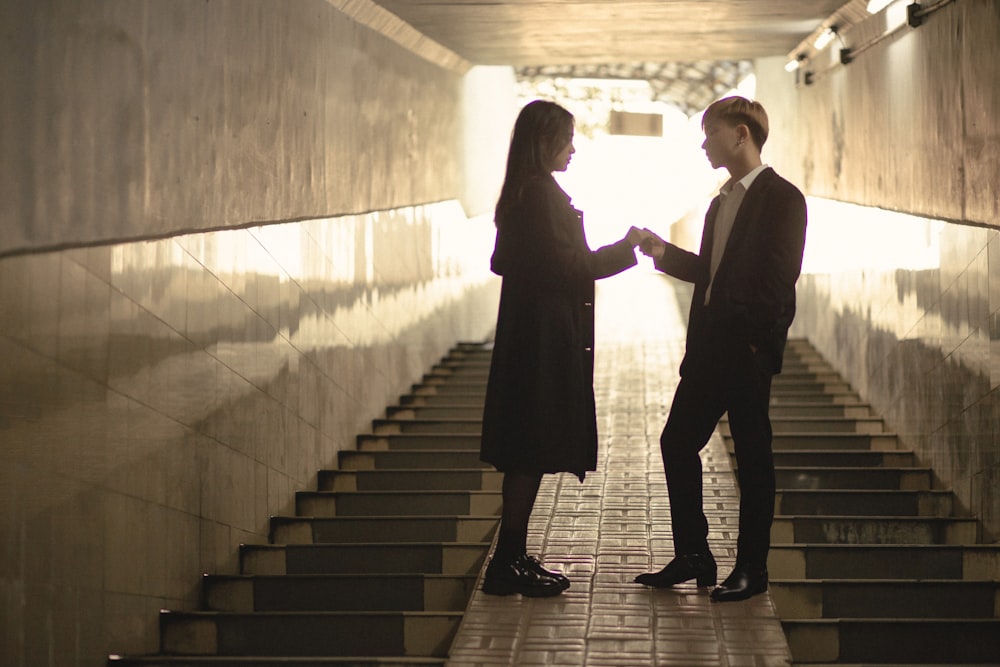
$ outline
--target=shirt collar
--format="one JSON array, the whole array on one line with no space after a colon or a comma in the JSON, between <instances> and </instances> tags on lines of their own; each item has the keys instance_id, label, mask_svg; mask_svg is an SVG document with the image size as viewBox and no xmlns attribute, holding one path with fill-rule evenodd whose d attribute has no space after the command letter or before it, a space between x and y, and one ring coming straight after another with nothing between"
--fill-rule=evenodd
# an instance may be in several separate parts
<instances>
[{"instance_id":1,"label":"shirt collar","mask_svg":"<svg viewBox=\"0 0 1000 667\"><path fill-rule=\"evenodd\" d=\"M762 163L748 173L738 181L734 182L730 179L720 189L720 194L724 196L728 195L738 184L744 191L748 190L753 182L760 173L769 166Z\"/></svg>"}]
</instances>

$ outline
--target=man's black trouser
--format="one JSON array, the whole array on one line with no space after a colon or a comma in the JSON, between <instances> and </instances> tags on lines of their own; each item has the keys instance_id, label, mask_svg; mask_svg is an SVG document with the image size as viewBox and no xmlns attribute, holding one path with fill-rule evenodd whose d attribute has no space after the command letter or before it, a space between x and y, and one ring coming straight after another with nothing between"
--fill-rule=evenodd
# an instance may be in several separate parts
<instances>
[{"instance_id":1,"label":"man's black trouser","mask_svg":"<svg viewBox=\"0 0 1000 667\"><path fill-rule=\"evenodd\" d=\"M685 365L660 441L669 494L675 555L708 552L708 524L703 505L702 468L699 452L706 445L723 413L728 412L730 430L734 441L740 499L738 562L766 566L775 501L775 479L772 449L772 432L768 412L772 374L762 366L749 346L740 346L696 364Z\"/></svg>"}]
</instances>

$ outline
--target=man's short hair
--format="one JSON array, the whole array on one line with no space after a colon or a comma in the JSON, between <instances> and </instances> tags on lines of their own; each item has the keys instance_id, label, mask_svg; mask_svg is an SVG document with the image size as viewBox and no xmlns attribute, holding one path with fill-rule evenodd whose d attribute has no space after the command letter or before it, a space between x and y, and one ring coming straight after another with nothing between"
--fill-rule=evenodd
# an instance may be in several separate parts
<instances>
[{"instance_id":1,"label":"man's short hair","mask_svg":"<svg viewBox=\"0 0 1000 667\"><path fill-rule=\"evenodd\" d=\"M751 137L758 149L762 148L768 136L769 128L768 117L761 103L738 96L733 96L714 101L705 111L702 118L702 128L708 123L717 120L726 122L732 126L744 124L748 127Z\"/></svg>"}]
</instances>

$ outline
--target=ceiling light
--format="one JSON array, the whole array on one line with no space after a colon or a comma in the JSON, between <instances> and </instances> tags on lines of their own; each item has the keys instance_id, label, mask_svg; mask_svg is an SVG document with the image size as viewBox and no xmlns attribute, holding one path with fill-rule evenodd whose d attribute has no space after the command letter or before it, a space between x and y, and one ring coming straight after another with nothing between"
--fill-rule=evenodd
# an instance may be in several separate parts
<instances>
[{"instance_id":1,"label":"ceiling light","mask_svg":"<svg viewBox=\"0 0 1000 667\"><path fill-rule=\"evenodd\" d=\"M894 1L892 0L869 0L866 9L869 14L876 14Z\"/></svg>"},{"instance_id":2,"label":"ceiling light","mask_svg":"<svg viewBox=\"0 0 1000 667\"><path fill-rule=\"evenodd\" d=\"M824 49L834 38L836 34L834 28L828 28L818 36L814 42L814 47L818 50Z\"/></svg>"},{"instance_id":3,"label":"ceiling light","mask_svg":"<svg viewBox=\"0 0 1000 667\"><path fill-rule=\"evenodd\" d=\"M897 0L891 4L885 14L886 26L886 33L892 32L906 24L908 20L908 15L907 0Z\"/></svg>"}]
</instances>

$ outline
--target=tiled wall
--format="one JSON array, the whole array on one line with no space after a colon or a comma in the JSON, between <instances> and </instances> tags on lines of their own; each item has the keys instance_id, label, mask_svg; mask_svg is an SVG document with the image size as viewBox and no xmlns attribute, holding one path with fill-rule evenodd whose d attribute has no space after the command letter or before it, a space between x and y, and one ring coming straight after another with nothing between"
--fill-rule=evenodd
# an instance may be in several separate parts
<instances>
[{"instance_id":1,"label":"tiled wall","mask_svg":"<svg viewBox=\"0 0 1000 667\"><path fill-rule=\"evenodd\" d=\"M467 221L455 202L376 213L0 259L0 589L0 664L10 667L101 663L108 652L155 651L157 609L196 606L200 572L235 572L238 543L267 541L268 515L292 512L294 491L312 486L318 468L336 463L336 451L354 446L354 438L456 341L487 338L495 321L498 284L487 271L494 230L488 221Z\"/></svg>"},{"instance_id":2,"label":"tiled wall","mask_svg":"<svg viewBox=\"0 0 1000 667\"><path fill-rule=\"evenodd\" d=\"M798 287L798 312L792 334L809 337L900 435L905 446L914 448L925 463L931 465L942 483L955 491L967 510L982 518L986 541L1000 540L1000 233L999 229L946 223L819 199L811 199L805 270Z\"/></svg>"},{"instance_id":3,"label":"tiled wall","mask_svg":"<svg viewBox=\"0 0 1000 667\"><path fill-rule=\"evenodd\" d=\"M783 69L786 57L756 59L757 94L770 116L770 137L764 151L766 161L805 192L825 200L811 199L807 251L818 261L800 281L796 333L810 338L927 464L932 464L942 483L954 489L967 510L983 519L986 540L1000 540L1000 240L1000 199L997 195L1000 163L996 158L1000 121L997 79L1000 17L995 0L972 0L942 4L916 28L905 27L861 53L848 65L817 69L809 86ZM846 29L841 45L851 46L852 33ZM864 206L823 204L833 199ZM896 216L883 208L926 218Z\"/></svg>"}]
</instances>

